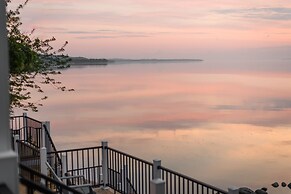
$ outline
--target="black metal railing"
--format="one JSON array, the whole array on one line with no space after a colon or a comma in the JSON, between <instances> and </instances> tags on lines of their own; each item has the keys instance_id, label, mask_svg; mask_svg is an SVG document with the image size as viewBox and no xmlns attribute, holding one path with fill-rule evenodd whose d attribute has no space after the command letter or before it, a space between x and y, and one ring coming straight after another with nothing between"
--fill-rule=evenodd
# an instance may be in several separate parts
<instances>
[{"instance_id":1,"label":"black metal railing","mask_svg":"<svg viewBox=\"0 0 291 194\"><path fill-rule=\"evenodd\" d=\"M59 175L64 175L66 172L68 176L72 176L83 175L87 183L91 184L94 187L100 186L102 183L101 179L102 179L101 175L102 163L101 165L102 147L98 146L94 147L75 149L65 150L54 152L48 153L48 158L52 158L56 160L59 158L66 158L60 163L59 169L58 166L52 166L55 173ZM79 181L78 179L76 184L80 184ZM58 160L53 163L57 164Z\"/></svg>"},{"instance_id":2,"label":"black metal railing","mask_svg":"<svg viewBox=\"0 0 291 194\"><path fill-rule=\"evenodd\" d=\"M131 182L126 173L122 173L115 171L111 169L108 169L109 177L109 182L107 185L115 191L114 193L119 192L117 193L128 194L137 194L137 192Z\"/></svg>"},{"instance_id":3,"label":"black metal railing","mask_svg":"<svg viewBox=\"0 0 291 194\"><path fill-rule=\"evenodd\" d=\"M24 126L24 117L22 116L12 116L14 117L10 117L10 123L9 121L10 125L10 129L13 130L18 130L23 128Z\"/></svg>"},{"instance_id":4,"label":"black metal railing","mask_svg":"<svg viewBox=\"0 0 291 194\"><path fill-rule=\"evenodd\" d=\"M24 188L24 192L26 192L26 194L33 194L35 190L36 191L40 192L38 193L51 194L57 194L55 193L64 194L70 193L75 194L81 194L81 193L72 188L69 187L58 181L44 175L24 165L20 164L19 163L20 173L20 182Z\"/></svg>"},{"instance_id":5,"label":"black metal railing","mask_svg":"<svg viewBox=\"0 0 291 194\"><path fill-rule=\"evenodd\" d=\"M46 125L39 121L24 115L22 116L18 116L10 117L10 128L12 132L12 138L13 140L13 135L19 135L19 140L22 141L29 143L30 145L36 147L34 148L39 148L43 146L42 138L44 137L45 138L45 147L47 148L47 152L56 152L57 150L51 137ZM56 154L56 158L48 158L48 161L51 166L59 166L61 163L61 158L57 155ZM42 133L45 133L43 137ZM12 144L12 145L14 149L14 144Z\"/></svg>"},{"instance_id":6,"label":"black metal railing","mask_svg":"<svg viewBox=\"0 0 291 194\"><path fill-rule=\"evenodd\" d=\"M150 194L150 181L153 177L153 164L149 162L109 147L104 147L100 146L94 147L57 151L46 125L42 126L41 122L24 115L10 118L10 127L13 135L18 134L20 139L17 143L19 152L20 163L40 172L40 157L39 148L43 146L42 139L44 135L48 154L47 159L49 164L53 167L53 169L58 176L62 176L66 173L67 176L76 176L83 177L84 180L78 179L74 180L78 184L86 182L90 184L94 187L104 185L104 172L102 172L102 150L107 158L103 158L107 163L107 179L105 185L110 187L119 193L140 194ZM161 173L161 178L165 181L167 194L223 194L228 193L225 191L187 176L161 166L159 166ZM63 157L65 160L61 161Z\"/></svg>"},{"instance_id":7,"label":"black metal railing","mask_svg":"<svg viewBox=\"0 0 291 194\"><path fill-rule=\"evenodd\" d=\"M61 165L61 170L65 166L65 172L60 172L63 174L66 172L68 176L83 175L86 183L90 183L94 187L104 185L104 180L105 181L109 181L105 185L110 187L119 193L138 194L150 194L150 182L153 177L153 164L147 161L109 147L98 146L98 147L83 148L58 151L49 153L48 155L54 158L63 156L65 159ZM226 194L227 192L223 190L197 180L161 166L157 166L161 174L161 178L165 181L166 191L167 194ZM105 180L102 163L102 157L108 157L103 159L107 162L107 175L108 180ZM75 184L79 184L78 179ZM102 153L105 149L106 154Z\"/></svg>"},{"instance_id":8,"label":"black metal railing","mask_svg":"<svg viewBox=\"0 0 291 194\"><path fill-rule=\"evenodd\" d=\"M45 147L46 147L48 152L56 152L57 150L51 137L49 132L48 131L47 126L45 125L43 125L45 133Z\"/></svg>"},{"instance_id":9,"label":"black metal railing","mask_svg":"<svg viewBox=\"0 0 291 194\"><path fill-rule=\"evenodd\" d=\"M17 141L18 153L19 157L19 161L21 164L26 166L30 168L40 172L40 153L39 149L35 148L35 147L30 145L26 142L22 141L18 140L20 141Z\"/></svg>"},{"instance_id":10,"label":"black metal railing","mask_svg":"<svg viewBox=\"0 0 291 194\"><path fill-rule=\"evenodd\" d=\"M131 194L136 193L145 194L149 194L150 190L150 181L152 178L152 170L153 164L149 162L136 157L117 150L112 148L107 148L109 175L108 173L109 185L110 187L115 190L122 193L126 191Z\"/></svg>"},{"instance_id":11,"label":"black metal railing","mask_svg":"<svg viewBox=\"0 0 291 194\"><path fill-rule=\"evenodd\" d=\"M158 169L161 169L162 175L161 179L162 178L165 182L165 193L170 194L227 194L227 192L223 190L208 184L202 182L192 178L179 173L164 167L160 166L159 165Z\"/></svg>"},{"instance_id":12,"label":"black metal railing","mask_svg":"<svg viewBox=\"0 0 291 194\"><path fill-rule=\"evenodd\" d=\"M22 140L28 142L32 145L38 148L43 144L41 144L42 132L42 124L41 122L29 117L25 116L13 116L15 117L10 117L10 129L12 130L12 134L15 135L19 135L19 140Z\"/></svg>"},{"instance_id":13,"label":"black metal railing","mask_svg":"<svg viewBox=\"0 0 291 194\"><path fill-rule=\"evenodd\" d=\"M44 126L45 140L45 147L47 148L47 152L49 153L53 152L57 152L57 150L51 137L49 132L48 131L47 127L44 123L43 128ZM52 167L53 165L56 169L59 168L60 168L62 161L61 162L61 158L58 154L54 155L53 154L53 158L52 155L47 157L48 162Z\"/></svg>"}]
</instances>

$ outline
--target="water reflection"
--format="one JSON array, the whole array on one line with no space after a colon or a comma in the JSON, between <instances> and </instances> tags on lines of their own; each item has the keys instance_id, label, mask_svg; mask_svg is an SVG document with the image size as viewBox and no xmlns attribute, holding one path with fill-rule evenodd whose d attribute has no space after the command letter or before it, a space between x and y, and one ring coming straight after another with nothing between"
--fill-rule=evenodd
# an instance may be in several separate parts
<instances>
[{"instance_id":1,"label":"water reflection","mask_svg":"<svg viewBox=\"0 0 291 194\"><path fill-rule=\"evenodd\" d=\"M162 64L149 64L109 65L105 67L89 66L82 68L72 68L63 72L62 80L64 84L75 89L74 93L61 93L50 88L48 94L49 98L39 113L30 115L39 119L51 121L53 135L59 148L64 148L97 145L102 140L107 139L110 145L149 160L156 158L161 158L166 166L215 185L224 188L235 185L241 186L245 185L255 187L268 186L275 181L287 181L291 179L287 169L290 169L291 139L290 135L291 123L290 115L291 111L291 79L289 68L285 61L271 62L231 62L215 63L206 61L198 63ZM271 192L275 193L284 191L278 190Z\"/></svg>"}]
</instances>

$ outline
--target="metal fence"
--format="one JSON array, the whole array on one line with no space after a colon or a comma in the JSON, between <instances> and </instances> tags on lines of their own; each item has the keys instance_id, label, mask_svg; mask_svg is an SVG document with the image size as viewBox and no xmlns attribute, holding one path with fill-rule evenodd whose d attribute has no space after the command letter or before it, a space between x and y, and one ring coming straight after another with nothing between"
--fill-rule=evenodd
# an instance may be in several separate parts
<instances>
[{"instance_id":1,"label":"metal fence","mask_svg":"<svg viewBox=\"0 0 291 194\"><path fill-rule=\"evenodd\" d=\"M108 186L118 193L135 194L150 194L151 180L158 177L165 181L165 193L170 194L226 194L227 192L220 189L187 176L161 166L162 165L157 165L128 154L109 147L106 145L95 147L66 150L48 153L49 156L56 158L56 155L62 157L61 174L69 173L69 176L83 175L87 183L91 183L93 187L102 186Z\"/></svg>"},{"instance_id":2,"label":"metal fence","mask_svg":"<svg viewBox=\"0 0 291 194\"><path fill-rule=\"evenodd\" d=\"M48 152L56 152L57 150L51 137L47 127L46 125L39 121L29 117L25 115L21 116L18 116L10 117L10 127L12 134L12 141L14 136L14 135L18 135L20 140L28 143L36 148L41 148L43 145L43 138L45 138L45 148L46 146ZM59 166L61 162L61 158L57 155L55 159L49 158L48 157L48 162L53 166L57 165ZM14 149L14 144L12 144L12 145Z\"/></svg>"},{"instance_id":3,"label":"metal fence","mask_svg":"<svg viewBox=\"0 0 291 194\"><path fill-rule=\"evenodd\" d=\"M13 135L19 134L18 148L20 155L20 163L39 171L40 166L39 149L43 144L42 139L45 138L45 145L48 151L47 160L55 172L59 176L71 176L82 175L85 182L90 184L94 187L103 186L108 186L119 193L136 194L150 194L150 185L152 178L161 178L165 183L165 193L170 194L225 194L228 192L215 187L174 171L156 164L152 163L109 147L105 141L101 146L57 151L49 132L46 126L41 122L23 115L10 118L10 127ZM82 181L77 179L76 184Z\"/></svg>"},{"instance_id":4,"label":"metal fence","mask_svg":"<svg viewBox=\"0 0 291 194\"><path fill-rule=\"evenodd\" d=\"M108 165L109 172L108 177L108 182L110 187L119 192L123 193L136 194L134 193L146 194L150 194L150 181L152 178L152 168L153 164L144 160L140 159L136 157L117 150L112 148L107 147Z\"/></svg>"},{"instance_id":5,"label":"metal fence","mask_svg":"<svg viewBox=\"0 0 291 194\"><path fill-rule=\"evenodd\" d=\"M57 150L51 137L46 125L43 125L43 131L45 134L44 136L45 140L45 146L47 150L48 153L53 152L57 152ZM57 154L55 155L52 156L54 157L49 157L48 155L47 159L48 161L51 166L55 166L56 170L57 168L61 168L61 162L62 164L61 157Z\"/></svg>"},{"instance_id":6,"label":"metal fence","mask_svg":"<svg viewBox=\"0 0 291 194\"><path fill-rule=\"evenodd\" d=\"M34 147L30 145L26 142L22 141L17 141L18 152L19 158L19 163L28 167L35 170L40 172L40 151Z\"/></svg>"},{"instance_id":7,"label":"metal fence","mask_svg":"<svg viewBox=\"0 0 291 194\"><path fill-rule=\"evenodd\" d=\"M223 190L208 184L202 182L192 178L179 173L164 167L160 166L157 168L160 169L162 174L161 177L165 182L165 193L170 194L226 194L227 192Z\"/></svg>"},{"instance_id":8,"label":"metal fence","mask_svg":"<svg viewBox=\"0 0 291 194\"><path fill-rule=\"evenodd\" d=\"M31 118L24 115L22 116L20 116L10 117L10 128L12 132L13 135L19 135L19 139L30 143L32 145L38 148L40 148L42 144L41 140L42 136L42 124L41 122Z\"/></svg>"},{"instance_id":9,"label":"metal fence","mask_svg":"<svg viewBox=\"0 0 291 194\"><path fill-rule=\"evenodd\" d=\"M72 188L69 187L58 181L48 177L24 165L20 164L19 166L20 170L20 183L25 187L24 192L27 194L34 194L36 190L37 192L35 193L54 194L58 193L61 194L66 194L70 193L75 194L81 194L81 193Z\"/></svg>"},{"instance_id":10,"label":"metal fence","mask_svg":"<svg viewBox=\"0 0 291 194\"><path fill-rule=\"evenodd\" d=\"M14 117L10 117L10 121L9 122L11 131L12 130L19 130L23 128L24 126L24 121L25 123L24 118L23 116L12 116Z\"/></svg>"},{"instance_id":11,"label":"metal fence","mask_svg":"<svg viewBox=\"0 0 291 194\"><path fill-rule=\"evenodd\" d=\"M101 146L97 146L99 147L94 147L75 149L52 152L48 153L48 158L53 158L55 161L58 158L62 158L61 163L59 167L56 165L52 166L57 174L61 176L66 176L64 175L70 176L83 175L87 183L90 183L94 187L100 186L102 184L101 161L101 150L102 152ZM78 185L81 180L77 180ZM57 164L58 161L53 162Z\"/></svg>"}]
</instances>

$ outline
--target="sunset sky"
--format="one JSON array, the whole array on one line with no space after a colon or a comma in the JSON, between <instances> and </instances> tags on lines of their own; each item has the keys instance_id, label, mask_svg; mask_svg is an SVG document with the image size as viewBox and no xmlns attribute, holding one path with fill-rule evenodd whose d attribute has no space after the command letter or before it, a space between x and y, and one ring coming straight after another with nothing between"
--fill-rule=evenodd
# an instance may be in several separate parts
<instances>
[{"instance_id":1,"label":"sunset sky","mask_svg":"<svg viewBox=\"0 0 291 194\"><path fill-rule=\"evenodd\" d=\"M290 180L291 158L290 116L291 112L291 0L60 0L30 0L22 13L23 31L29 33L33 28L37 31L32 35L44 38L57 37L56 47L68 41L66 52L71 56L81 56L93 58L199 58L205 61L185 63L131 63L120 65L73 66L62 71L62 75L55 75L68 88L75 88L74 92L68 93L59 91L49 85L43 87L47 99L37 113L28 113L32 118L51 121L52 134L58 148L67 149L74 147L96 146L102 140L108 140L112 146L134 155L150 160L159 156L168 167L224 189L234 185L242 186L247 185L257 188L267 186L273 182ZM44 94L39 93L31 95L36 99L41 99ZM14 6L25 0L12 0ZM286 194L290 190L280 191L276 193ZM23 114L19 110L14 112Z\"/></svg>"},{"instance_id":2,"label":"sunset sky","mask_svg":"<svg viewBox=\"0 0 291 194\"><path fill-rule=\"evenodd\" d=\"M291 0L254 0L250 1L232 0L130 0L101 0L97 1L87 0L31 0L22 12L23 28L27 32L34 28L36 29L36 34L45 37L55 36L60 44L65 40L70 41L67 50L68 55L77 56L113 58L117 57L126 58L214 58L228 55L235 56L252 54L262 56L274 53L274 57L287 57L291 48ZM16 3L21 1L15 0Z\"/></svg>"}]
</instances>

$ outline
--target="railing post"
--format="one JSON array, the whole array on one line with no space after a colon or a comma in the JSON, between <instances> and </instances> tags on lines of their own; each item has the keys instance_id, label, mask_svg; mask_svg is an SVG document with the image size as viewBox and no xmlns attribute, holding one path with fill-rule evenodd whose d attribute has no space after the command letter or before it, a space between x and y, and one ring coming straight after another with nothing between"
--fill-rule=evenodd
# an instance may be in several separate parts
<instances>
[{"instance_id":1,"label":"railing post","mask_svg":"<svg viewBox=\"0 0 291 194\"><path fill-rule=\"evenodd\" d=\"M50 134L50 121L44 121L43 123L46 127L49 134Z\"/></svg>"},{"instance_id":2,"label":"railing post","mask_svg":"<svg viewBox=\"0 0 291 194\"><path fill-rule=\"evenodd\" d=\"M49 141L48 136L47 137L46 132L44 126L46 127L48 133L50 134L50 122L48 121L44 121L46 122L42 122L43 134L44 145L42 145L42 146L47 148L47 152L51 152L52 150L51 151L51 146L48 145Z\"/></svg>"},{"instance_id":3,"label":"railing post","mask_svg":"<svg viewBox=\"0 0 291 194\"><path fill-rule=\"evenodd\" d=\"M128 187L127 183L128 175L128 166L126 165L125 164L121 170L121 191L125 194L129 193L128 192Z\"/></svg>"},{"instance_id":4,"label":"railing post","mask_svg":"<svg viewBox=\"0 0 291 194\"><path fill-rule=\"evenodd\" d=\"M108 182L108 142L106 141L102 141L102 174L103 184L103 188L107 188Z\"/></svg>"},{"instance_id":5,"label":"railing post","mask_svg":"<svg viewBox=\"0 0 291 194\"><path fill-rule=\"evenodd\" d=\"M42 123L42 131L41 144L40 146L42 147L46 147L46 133L44 125L44 123Z\"/></svg>"},{"instance_id":6,"label":"railing post","mask_svg":"<svg viewBox=\"0 0 291 194\"><path fill-rule=\"evenodd\" d=\"M14 140L14 150L17 155L18 155L18 145L17 140L18 142L20 138L18 134L16 136L15 134L13 138Z\"/></svg>"},{"instance_id":7,"label":"railing post","mask_svg":"<svg viewBox=\"0 0 291 194\"><path fill-rule=\"evenodd\" d=\"M153 178L150 183L150 194L165 194L165 181L161 179L161 169L160 171L159 166L161 166L161 160L153 160Z\"/></svg>"},{"instance_id":8,"label":"railing post","mask_svg":"<svg viewBox=\"0 0 291 194\"><path fill-rule=\"evenodd\" d=\"M62 177L65 177L66 176L67 166L67 159L65 153L63 153L61 154L62 168ZM67 186L67 179L64 179L64 182Z\"/></svg>"},{"instance_id":9,"label":"railing post","mask_svg":"<svg viewBox=\"0 0 291 194\"><path fill-rule=\"evenodd\" d=\"M161 177L161 169L160 171L159 166L161 166L161 160L153 160L153 179L160 179Z\"/></svg>"},{"instance_id":10,"label":"railing post","mask_svg":"<svg viewBox=\"0 0 291 194\"><path fill-rule=\"evenodd\" d=\"M24 139L22 140L27 141L28 139L28 128L27 117L27 113L23 113L23 132L24 138L23 136Z\"/></svg>"},{"instance_id":11,"label":"railing post","mask_svg":"<svg viewBox=\"0 0 291 194\"><path fill-rule=\"evenodd\" d=\"M46 164L47 160L47 150L45 146L46 146L45 141L45 129L42 125L42 145L41 145L42 147L40 149L40 155L41 169L41 173L45 175L47 175L47 168Z\"/></svg>"},{"instance_id":12,"label":"railing post","mask_svg":"<svg viewBox=\"0 0 291 194\"><path fill-rule=\"evenodd\" d=\"M14 150L18 157L17 158L17 163L19 163L19 153L17 140L18 142L20 138L18 134L13 136L15 137L13 138L14 140ZM19 167L18 169L18 174L19 172Z\"/></svg>"}]
</instances>

